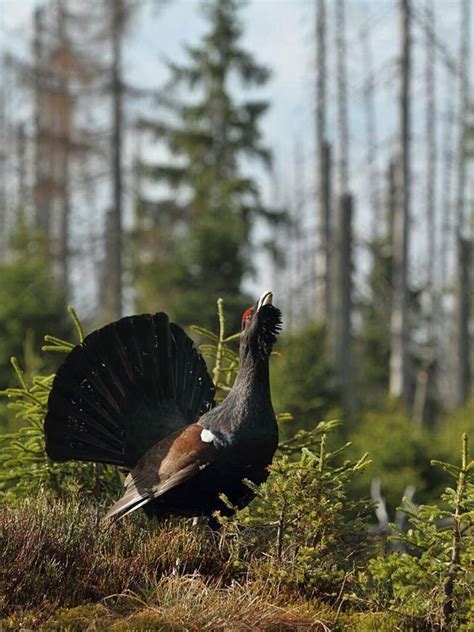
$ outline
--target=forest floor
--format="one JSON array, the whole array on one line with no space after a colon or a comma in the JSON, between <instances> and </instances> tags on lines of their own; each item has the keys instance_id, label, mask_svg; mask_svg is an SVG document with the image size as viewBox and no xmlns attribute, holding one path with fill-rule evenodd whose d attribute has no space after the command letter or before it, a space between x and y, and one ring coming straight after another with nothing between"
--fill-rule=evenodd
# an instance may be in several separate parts
<instances>
[{"instance_id":1,"label":"forest floor","mask_svg":"<svg viewBox=\"0 0 474 632\"><path fill-rule=\"evenodd\" d=\"M69 632L118 631L168 631L321 630L388 631L399 629L393 617L386 613L366 613L348 607L341 600L319 601L267 578L256 569L243 571L224 536L202 526L192 527L190 520L155 524L138 514L116 524L103 524L95 507L75 502L48 501L41 499L24 501L17 507L0 507L0 539L2 543L0 579L0 631L32 630Z\"/></svg>"}]
</instances>

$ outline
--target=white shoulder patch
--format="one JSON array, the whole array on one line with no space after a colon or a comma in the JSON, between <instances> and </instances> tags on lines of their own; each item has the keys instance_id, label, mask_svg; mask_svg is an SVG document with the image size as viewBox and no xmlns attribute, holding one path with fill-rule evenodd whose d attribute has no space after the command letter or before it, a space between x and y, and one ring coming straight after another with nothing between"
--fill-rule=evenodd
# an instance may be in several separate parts
<instances>
[{"instance_id":1,"label":"white shoulder patch","mask_svg":"<svg viewBox=\"0 0 474 632\"><path fill-rule=\"evenodd\" d=\"M214 434L209 430L204 428L201 433L200 437L203 442L208 443L212 442L216 438Z\"/></svg>"}]
</instances>

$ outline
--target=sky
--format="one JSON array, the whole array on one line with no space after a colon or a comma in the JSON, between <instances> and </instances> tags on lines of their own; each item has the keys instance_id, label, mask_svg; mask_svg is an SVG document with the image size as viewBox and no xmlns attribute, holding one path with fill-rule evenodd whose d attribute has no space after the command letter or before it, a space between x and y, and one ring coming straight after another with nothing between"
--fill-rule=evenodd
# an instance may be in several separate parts
<instances>
[{"instance_id":1,"label":"sky","mask_svg":"<svg viewBox=\"0 0 474 632\"><path fill-rule=\"evenodd\" d=\"M258 177L267 202L287 204L299 196L302 201L305 230L313 234L316 230L314 147L314 101L316 77L314 44L315 20L313 0L250 0L241 13L244 29L243 43L259 61L273 69L272 80L257 95L271 101L271 107L263 122L264 137L274 153L275 175L271 176L250 164L247 168ZM367 72L361 41L361 29L369 28L375 86L375 105L378 142L378 170L384 172L393 144L397 123L397 59L399 28L396 0L346 0L348 90L351 150L351 185L356 195L356 254L362 258L357 274L363 275L367 265L364 249L373 223L369 209L370 181L366 163L364 84ZM206 27L197 0L172 0L165 2L142 0L143 7L132 26L126 49L125 66L128 79L132 84L158 87L167 80L164 59L184 60L184 44L197 44ZM412 246L412 268L416 277L426 251L423 233L424 167L424 108L425 14L426 0L414 0L413 42L414 46L412 134L413 138L413 224L420 234ZM443 134L442 122L450 107L449 98L456 86L445 62L446 56L456 61L458 57L459 39L460 0L434 0L437 33L443 52L437 51L436 82L439 123L437 133L439 144ZM36 0L0 0L0 48L27 49L31 35L31 14ZM330 22L328 36L330 121L328 134L335 143L337 160L337 128L334 12L336 0L327 1ZM252 292L268 285L272 280L271 267L267 259L261 255L258 259L258 276L247 283ZM259 226L255 237L257 242L265 238L265 229ZM442 199L442 177L438 178L438 199ZM238 88L235 95L239 98L244 96Z\"/></svg>"}]
</instances>

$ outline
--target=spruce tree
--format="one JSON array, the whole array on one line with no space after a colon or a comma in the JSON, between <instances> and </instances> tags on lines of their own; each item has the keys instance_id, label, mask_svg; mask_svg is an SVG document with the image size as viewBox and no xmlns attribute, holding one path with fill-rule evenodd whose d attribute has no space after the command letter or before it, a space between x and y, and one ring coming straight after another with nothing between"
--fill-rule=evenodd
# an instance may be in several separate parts
<instances>
[{"instance_id":1,"label":"spruce tree","mask_svg":"<svg viewBox=\"0 0 474 632\"><path fill-rule=\"evenodd\" d=\"M236 325L237 312L248 299L242 295L241 286L243 277L252 270L251 230L257 216L272 217L273 212L263 207L255 178L245 176L242 166L242 159L256 159L269 167L271 156L262 143L260 121L268 106L267 102L259 100L236 100L231 89L238 80L243 88L252 88L263 85L269 79L269 71L257 63L249 53L240 46L242 27L238 15L241 4L238 0L214 0L203 5L204 14L209 23L209 29L198 46L186 46L187 63L183 65L169 63L171 78L166 123L143 122L143 127L155 134L158 140L165 143L170 157L169 161L151 165L141 165L140 174L163 186L168 194L155 203L144 199L138 200L135 263L138 309L152 310L158 308L167 309L175 320L187 324L197 321L208 326L214 323L214 307L217 296L224 298L231 317L231 324ZM183 101L183 88L192 92L192 102Z\"/></svg>"}]
</instances>

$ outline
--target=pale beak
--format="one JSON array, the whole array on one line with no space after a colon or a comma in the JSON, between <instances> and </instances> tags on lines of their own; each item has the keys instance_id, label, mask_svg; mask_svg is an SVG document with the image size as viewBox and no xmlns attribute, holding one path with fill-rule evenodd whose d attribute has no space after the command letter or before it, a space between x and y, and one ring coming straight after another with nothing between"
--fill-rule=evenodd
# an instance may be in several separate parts
<instances>
[{"instance_id":1,"label":"pale beak","mask_svg":"<svg viewBox=\"0 0 474 632\"><path fill-rule=\"evenodd\" d=\"M272 304L273 297L273 293L270 291L265 291L259 299L257 303L257 306L256 311L258 312L262 306L269 304Z\"/></svg>"}]
</instances>

